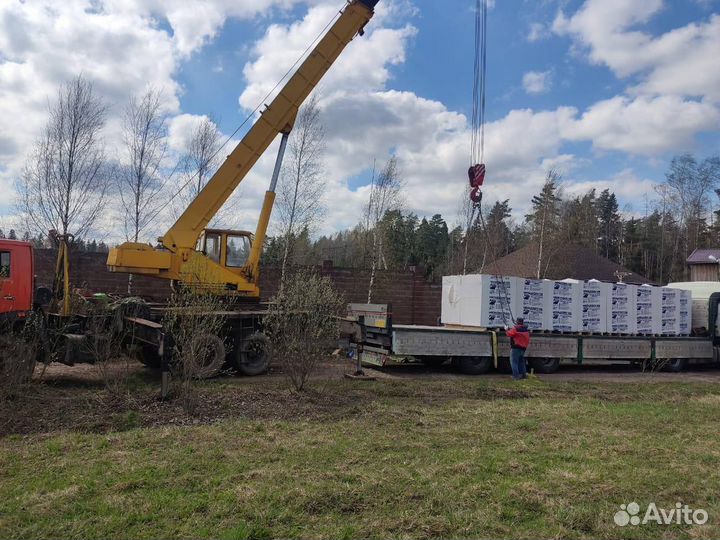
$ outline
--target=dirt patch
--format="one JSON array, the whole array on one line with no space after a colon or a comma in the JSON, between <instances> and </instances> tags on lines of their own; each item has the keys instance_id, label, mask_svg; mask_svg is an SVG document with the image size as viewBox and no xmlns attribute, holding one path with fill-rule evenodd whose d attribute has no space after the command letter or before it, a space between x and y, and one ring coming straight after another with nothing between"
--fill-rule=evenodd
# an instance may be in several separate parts
<instances>
[{"instance_id":1,"label":"dirt patch","mask_svg":"<svg viewBox=\"0 0 720 540\"><path fill-rule=\"evenodd\" d=\"M300 393L293 391L280 372L275 370L264 376L249 378L227 376L197 383L197 407L192 415L187 414L178 401L160 399L159 372L132 365L126 392L120 394L108 392L102 375L91 365L72 366L52 365L45 369L39 368L36 372L33 382L26 386L17 398L0 403L0 435L70 431L105 432L152 426L206 424L229 418L280 420L290 419L328 421L360 413L362 406L376 398L359 386L357 390L327 386L324 382L342 379L346 366L337 362L324 365L314 377L314 385Z\"/></svg>"},{"instance_id":2,"label":"dirt patch","mask_svg":"<svg viewBox=\"0 0 720 540\"><path fill-rule=\"evenodd\" d=\"M649 383L720 383L720 371L706 368L684 373L646 373L623 366L596 366L564 367L554 375L536 375L545 385L504 384L510 375L494 373L476 377L459 375L448 366L433 369L423 365L403 365L380 369L365 368L366 373L375 377L376 381L347 381L343 375L355 369L350 363L337 358L319 365L308 390L300 393L292 391L283 374L276 368L266 375L251 378L228 375L198 384L197 408L192 416L186 413L179 402L159 400L160 372L146 369L140 364L125 365L128 388L122 395L108 391L101 373L94 366L82 365L72 367L57 365L37 369L33 380L16 399L0 403L0 435L74 431L97 432L119 431L141 427L206 424L229 418L251 419L332 421L361 414L376 400L402 400L408 403L439 404L456 399L489 401L527 399L542 395L569 399L582 396L607 401L631 401L636 399L636 386ZM606 383L622 383L609 392Z\"/></svg>"}]
</instances>

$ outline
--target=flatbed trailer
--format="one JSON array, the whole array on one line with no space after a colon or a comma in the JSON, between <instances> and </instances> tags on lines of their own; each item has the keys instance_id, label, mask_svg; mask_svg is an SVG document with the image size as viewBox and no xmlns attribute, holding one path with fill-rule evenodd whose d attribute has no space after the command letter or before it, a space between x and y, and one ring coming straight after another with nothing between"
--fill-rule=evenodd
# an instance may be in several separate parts
<instances>
[{"instance_id":1,"label":"flatbed trailer","mask_svg":"<svg viewBox=\"0 0 720 540\"><path fill-rule=\"evenodd\" d=\"M449 361L458 371L468 374L481 374L508 364L510 352L510 342L503 330L465 327L408 325L392 324L392 307L382 304L349 304L346 330L350 343L362 364L373 366L385 366L399 361L418 360L429 365L440 365ZM532 333L531 343L525 355L531 368L540 373L554 373L563 364L586 365L592 364L637 363L648 369L667 369L679 372L694 363L717 363L720 359L720 342L718 338L717 311L719 296L714 299L714 308L709 308L709 316L715 321L707 335L687 336L610 335L553 333Z\"/></svg>"}]
</instances>

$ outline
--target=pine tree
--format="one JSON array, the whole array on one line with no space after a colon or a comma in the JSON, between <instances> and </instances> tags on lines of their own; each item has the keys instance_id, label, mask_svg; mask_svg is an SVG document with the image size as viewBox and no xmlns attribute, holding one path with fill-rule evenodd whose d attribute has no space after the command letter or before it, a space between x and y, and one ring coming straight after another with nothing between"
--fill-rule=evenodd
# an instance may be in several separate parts
<instances>
[{"instance_id":1,"label":"pine tree","mask_svg":"<svg viewBox=\"0 0 720 540\"><path fill-rule=\"evenodd\" d=\"M597 201L600 235L600 250L602 255L607 258L616 261L619 259L619 255L621 220L618 211L619 208L615 194L608 189L604 189L601 193Z\"/></svg>"},{"instance_id":2,"label":"pine tree","mask_svg":"<svg viewBox=\"0 0 720 540\"><path fill-rule=\"evenodd\" d=\"M532 198L532 212L525 217L531 228L533 239L538 243L538 257L536 269L536 275L538 279L542 277L559 238L560 224L560 208L561 198L558 192L561 177L556 171L552 170L547 173L546 180L540 193Z\"/></svg>"}]
</instances>

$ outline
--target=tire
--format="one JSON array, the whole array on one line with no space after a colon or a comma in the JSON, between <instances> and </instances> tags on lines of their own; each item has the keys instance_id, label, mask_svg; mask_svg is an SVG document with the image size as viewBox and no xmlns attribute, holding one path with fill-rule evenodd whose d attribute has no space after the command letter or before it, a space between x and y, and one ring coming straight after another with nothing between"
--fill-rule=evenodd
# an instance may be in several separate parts
<instances>
[{"instance_id":1,"label":"tire","mask_svg":"<svg viewBox=\"0 0 720 540\"><path fill-rule=\"evenodd\" d=\"M139 345L136 349L135 357L145 366L152 369L159 369L161 366L161 359L156 346L148 345Z\"/></svg>"},{"instance_id":2,"label":"tire","mask_svg":"<svg viewBox=\"0 0 720 540\"><path fill-rule=\"evenodd\" d=\"M671 372L676 373L682 372L686 370L688 363L687 359L674 359L669 361L666 365L666 369Z\"/></svg>"},{"instance_id":3,"label":"tire","mask_svg":"<svg viewBox=\"0 0 720 540\"><path fill-rule=\"evenodd\" d=\"M468 375L480 375L489 372L493 365L493 360L489 357L454 357L452 360L452 364L455 369L461 373Z\"/></svg>"},{"instance_id":4,"label":"tire","mask_svg":"<svg viewBox=\"0 0 720 540\"><path fill-rule=\"evenodd\" d=\"M543 374L551 374L557 372L560 366L560 359L554 358L538 358L530 361L531 367L536 371Z\"/></svg>"},{"instance_id":5,"label":"tire","mask_svg":"<svg viewBox=\"0 0 720 540\"><path fill-rule=\"evenodd\" d=\"M448 361L448 357L438 356L423 356L417 357L425 366L432 367L439 367L444 364Z\"/></svg>"},{"instance_id":6,"label":"tire","mask_svg":"<svg viewBox=\"0 0 720 540\"><path fill-rule=\"evenodd\" d=\"M235 364L237 369L242 375L249 376L254 376L259 375L268 371L270 363L270 342L268 337L264 334L260 332L256 332L242 341L237 349L235 357Z\"/></svg>"},{"instance_id":7,"label":"tire","mask_svg":"<svg viewBox=\"0 0 720 540\"><path fill-rule=\"evenodd\" d=\"M219 336L211 334L202 334L195 337L192 341L191 346L198 351L201 358L202 364L194 367L193 379L205 379L213 377L219 374L225 362L226 350L223 340Z\"/></svg>"}]
</instances>

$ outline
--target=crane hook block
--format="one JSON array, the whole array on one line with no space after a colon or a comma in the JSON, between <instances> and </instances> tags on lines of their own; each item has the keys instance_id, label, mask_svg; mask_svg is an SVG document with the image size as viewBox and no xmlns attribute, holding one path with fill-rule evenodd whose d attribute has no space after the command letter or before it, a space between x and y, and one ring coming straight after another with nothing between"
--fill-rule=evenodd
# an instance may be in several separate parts
<instances>
[{"instance_id":1,"label":"crane hook block","mask_svg":"<svg viewBox=\"0 0 720 540\"><path fill-rule=\"evenodd\" d=\"M480 186L476 186L471 189L470 196L471 201L476 204L480 204L482 200L482 192L480 188Z\"/></svg>"},{"instance_id":2,"label":"crane hook block","mask_svg":"<svg viewBox=\"0 0 720 540\"><path fill-rule=\"evenodd\" d=\"M468 170L468 174L471 188L478 188L482 186L485 178L486 168L484 164L478 164L471 166Z\"/></svg>"}]
</instances>

